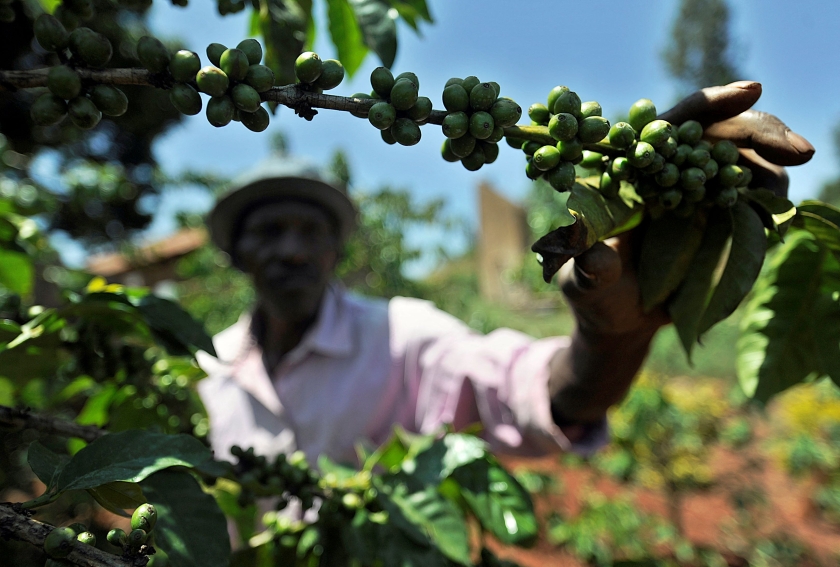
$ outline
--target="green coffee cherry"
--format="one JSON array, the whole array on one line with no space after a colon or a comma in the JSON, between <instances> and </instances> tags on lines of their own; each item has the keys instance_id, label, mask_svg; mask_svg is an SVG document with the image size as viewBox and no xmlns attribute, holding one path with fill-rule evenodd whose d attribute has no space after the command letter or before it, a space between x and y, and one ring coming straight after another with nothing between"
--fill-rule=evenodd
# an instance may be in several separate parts
<instances>
[{"instance_id":1,"label":"green coffee cherry","mask_svg":"<svg viewBox=\"0 0 840 567\"><path fill-rule=\"evenodd\" d=\"M481 142L477 142L483 149L484 154L485 158L485 164L490 164L496 161L498 157L499 153L499 147L497 143L490 143L486 141Z\"/></svg>"},{"instance_id":2,"label":"green coffee cherry","mask_svg":"<svg viewBox=\"0 0 840 567\"><path fill-rule=\"evenodd\" d=\"M556 146L560 153L561 157L564 161L573 161L582 157L583 148L580 139L574 138L570 140L560 141L557 142Z\"/></svg>"},{"instance_id":3,"label":"green coffee cherry","mask_svg":"<svg viewBox=\"0 0 840 567\"><path fill-rule=\"evenodd\" d=\"M533 164L539 169L543 171L547 171L556 167L561 161L560 151L554 146L543 146L533 154Z\"/></svg>"},{"instance_id":4,"label":"green coffee cherry","mask_svg":"<svg viewBox=\"0 0 840 567\"><path fill-rule=\"evenodd\" d=\"M433 109L432 101L428 97L420 96L412 107L408 109L407 113L408 117L418 123L423 123L431 113Z\"/></svg>"},{"instance_id":5,"label":"green coffee cherry","mask_svg":"<svg viewBox=\"0 0 840 567\"><path fill-rule=\"evenodd\" d=\"M545 174L546 181L556 190L560 192L571 190L575 182L576 175L574 166L569 162L562 162Z\"/></svg>"},{"instance_id":6,"label":"green coffee cherry","mask_svg":"<svg viewBox=\"0 0 840 567\"><path fill-rule=\"evenodd\" d=\"M635 141L635 131L629 123L625 122L618 122L610 128L608 136L609 141L611 145L619 149L625 149L630 147Z\"/></svg>"},{"instance_id":7,"label":"green coffee cherry","mask_svg":"<svg viewBox=\"0 0 840 567\"><path fill-rule=\"evenodd\" d=\"M96 546L96 539L95 535L87 531L83 531L85 532L78 533L76 537L77 541L79 541L87 545Z\"/></svg>"},{"instance_id":8,"label":"green coffee cherry","mask_svg":"<svg viewBox=\"0 0 840 567\"><path fill-rule=\"evenodd\" d=\"M57 18L52 15L44 13L37 17L33 25L33 32L38 42L45 50L53 52L60 51L67 47L69 39L69 35L63 24Z\"/></svg>"},{"instance_id":9,"label":"green coffee cherry","mask_svg":"<svg viewBox=\"0 0 840 567\"><path fill-rule=\"evenodd\" d=\"M701 140L695 144L693 149L697 150L698 149L704 150L709 152L713 149L713 145L709 140Z\"/></svg>"},{"instance_id":10,"label":"green coffee cherry","mask_svg":"<svg viewBox=\"0 0 840 567\"><path fill-rule=\"evenodd\" d=\"M416 103L418 96L418 89L417 85L407 78L402 78L397 80L391 90L390 101L396 110L405 111L412 107Z\"/></svg>"},{"instance_id":11,"label":"green coffee cherry","mask_svg":"<svg viewBox=\"0 0 840 567\"><path fill-rule=\"evenodd\" d=\"M343 80L345 75L345 70L343 66L338 60L332 59L328 59L323 61L321 74L312 85L323 90L329 90L334 88L340 84Z\"/></svg>"},{"instance_id":12,"label":"green coffee cherry","mask_svg":"<svg viewBox=\"0 0 840 567\"><path fill-rule=\"evenodd\" d=\"M628 147L626 156L632 166L639 168L644 168L652 163L656 154L655 149L649 144L645 142L637 142Z\"/></svg>"},{"instance_id":13,"label":"green coffee cherry","mask_svg":"<svg viewBox=\"0 0 840 567\"><path fill-rule=\"evenodd\" d=\"M623 157L617 157L610 163L609 171L612 179L620 181L621 180L625 180L629 178L631 171L631 166L627 158Z\"/></svg>"},{"instance_id":14,"label":"green coffee cherry","mask_svg":"<svg viewBox=\"0 0 840 567\"><path fill-rule=\"evenodd\" d=\"M540 103L536 103L529 106L528 113L529 117L535 124L542 125L547 125L549 120L550 120L551 114L546 106Z\"/></svg>"},{"instance_id":15,"label":"green coffee cherry","mask_svg":"<svg viewBox=\"0 0 840 567\"><path fill-rule=\"evenodd\" d=\"M655 148L658 148L666 143L671 136L673 131L672 126L669 122L662 120L653 120L644 126L641 131L640 136L641 140L650 144Z\"/></svg>"},{"instance_id":16,"label":"green coffee cherry","mask_svg":"<svg viewBox=\"0 0 840 567\"><path fill-rule=\"evenodd\" d=\"M441 149L441 154L444 160L448 162L456 162L461 159L453 153L451 147L451 140L448 138L446 138L443 143Z\"/></svg>"},{"instance_id":17,"label":"green coffee cherry","mask_svg":"<svg viewBox=\"0 0 840 567\"><path fill-rule=\"evenodd\" d=\"M591 169L600 168L603 164L603 154L594 151L584 150L582 154L582 160L580 164L583 168Z\"/></svg>"},{"instance_id":18,"label":"green coffee cherry","mask_svg":"<svg viewBox=\"0 0 840 567\"><path fill-rule=\"evenodd\" d=\"M79 522L75 522L66 527L68 527L71 529L78 535L88 531L87 526Z\"/></svg>"},{"instance_id":19,"label":"green coffee cherry","mask_svg":"<svg viewBox=\"0 0 840 567\"><path fill-rule=\"evenodd\" d=\"M744 187L749 186L753 179L753 175L751 169L745 166L740 166L743 172L743 181L737 187Z\"/></svg>"},{"instance_id":20,"label":"green coffee cherry","mask_svg":"<svg viewBox=\"0 0 840 567\"><path fill-rule=\"evenodd\" d=\"M270 122L270 117L266 109L261 106L253 113L243 112L240 113L240 120L245 127L254 132L262 132L267 128Z\"/></svg>"},{"instance_id":21,"label":"green coffee cherry","mask_svg":"<svg viewBox=\"0 0 840 567\"><path fill-rule=\"evenodd\" d=\"M128 100L125 94L119 89L113 86L104 84L98 84L93 87L90 92L90 98L97 108L104 114L110 116L121 116L127 111L128 105Z\"/></svg>"},{"instance_id":22,"label":"green coffee cherry","mask_svg":"<svg viewBox=\"0 0 840 567\"><path fill-rule=\"evenodd\" d=\"M187 50L179 50L173 55L169 65L169 69L170 73L175 80L179 82L188 82L194 79L201 68L201 64L199 56L194 52Z\"/></svg>"},{"instance_id":23,"label":"green coffee cherry","mask_svg":"<svg viewBox=\"0 0 840 567\"><path fill-rule=\"evenodd\" d=\"M642 171L647 174L653 174L657 173L662 170L666 162L663 156L657 152L654 157L650 164L643 168L642 167Z\"/></svg>"},{"instance_id":24,"label":"green coffee cherry","mask_svg":"<svg viewBox=\"0 0 840 567\"><path fill-rule=\"evenodd\" d=\"M505 136L504 138L507 145L512 148L516 150L521 150L525 142L525 140L513 137Z\"/></svg>"},{"instance_id":25,"label":"green coffee cherry","mask_svg":"<svg viewBox=\"0 0 840 567\"><path fill-rule=\"evenodd\" d=\"M236 108L242 111L251 113L256 111L260 106L261 100L259 93L252 87L243 83L241 83L234 86L231 92L231 98Z\"/></svg>"},{"instance_id":26,"label":"green coffee cherry","mask_svg":"<svg viewBox=\"0 0 840 567\"><path fill-rule=\"evenodd\" d=\"M706 188L703 184L698 187L690 190L685 189L683 192L683 201L693 204L701 202L704 198L706 193Z\"/></svg>"},{"instance_id":27,"label":"green coffee cherry","mask_svg":"<svg viewBox=\"0 0 840 567\"><path fill-rule=\"evenodd\" d=\"M599 190L606 198L612 198L618 195L620 187L620 182L612 179L612 176L606 171L602 173L599 186Z\"/></svg>"},{"instance_id":28,"label":"green coffee cherry","mask_svg":"<svg viewBox=\"0 0 840 567\"><path fill-rule=\"evenodd\" d=\"M483 140L489 138L492 133L495 126L493 118L488 112L482 111L477 111L470 118L470 124L469 131L476 139Z\"/></svg>"},{"instance_id":29,"label":"green coffee cherry","mask_svg":"<svg viewBox=\"0 0 840 567\"><path fill-rule=\"evenodd\" d=\"M573 91L569 91L561 94L557 99L552 110L555 114L564 113L572 114L576 118L581 118L581 101L579 96Z\"/></svg>"},{"instance_id":30,"label":"green coffee cherry","mask_svg":"<svg viewBox=\"0 0 840 567\"><path fill-rule=\"evenodd\" d=\"M106 540L111 544L117 547L121 547L125 545L127 541L126 534L122 529L116 528L111 530L107 533Z\"/></svg>"},{"instance_id":31,"label":"green coffee cherry","mask_svg":"<svg viewBox=\"0 0 840 567\"><path fill-rule=\"evenodd\" d=\"M471 154L474 150L476 145L476 141L474 137L469 134L466 134L458 138L451 140L450 146L454 154L460 158L464 158Z\"/></svg>"},{"instance_id":32,"label":"green coffee cherry","mask_svg":"<svg viewBox=\"0 0 840 567\"><path fill-rule=\"evenodd\" d=\"M137 47L137 55L142 66L154 73L161 73L167 69L170 61L170 55L168 50L162 42L155 38L150 36L143 36L138 40Z\"/></svg>"},{"instance_id":33,"label":"green coffee cherry","mask_svg":"<svg viewBox=\"0 0 840 567\"><path fill-rule=\"evenodd\" d=\"M219 68L212 66L205 66L196 74L196 82L199 90L213 97L219 97L224 95L227 91L230 83L227 75Z\"/></svg>"},{"instance_id":34,"label":"green coffee cherry","mask_svg":"<svg viewBox=\"0 0 840 567\"><path fill-rule=\"evenodd\" d=\"M573 139L577 134L579 126L577 119L571 114L567 113L553 114L548 123L549 134L556 140L561 141L565 141Z\"/></svg>"},{"instance_id":35,"label":"green coffee cherry","mask_svg":"<svg viewBox=\"0 0 840 567\"><path fill-rule=\"evenodd\" d=\"M495 125L502 128L506 128L516 125L522 114L522 110L519 104L511 99L502 97L497 99L492 105L489 112L493 118Z\"/></svg>"},{"instance_id":36,"label":"green coffee cherry","mask_svg":"<svg viewBox=\"0 0 840 567\"><path fill-rule=\"evenodd\" d=\"M63 119L67 112L67 106L64 99L51 93L45 93L38 97L34 102L30 108L30 115L33 121L37 124L46 126L57 123Z\"/></svg>"},{"instance_id":37,"label":"green coffee cherry","mask_svg":"<svg viewBox=\"0 0 840 567\"><path fill-rule=\"evenodd\" d=\"M672 163L666 163L662 169L655 176L655 180L658 185L662 187L671 187L677 184L680 180L680 171L678 167Z\"/></svg>"},{"instance_id":38,"label":"green coffee cherry","mask_svg":"<svg viewBox=\"0 0 840 567\"><path fill-rule=\"evenodd\" d=\"M206 52L208 59L213 66L219 67L220 63L221 56L228 48L222 44L218 43L212 43L207 46Z\"/></svg>"},{"instance_id":39,"label":"green coffee cherry","mask_svg":"<svg viewBox=\"0 0 840 567\"><path fill-rule=\"evenodd\" d=\"M686 190L691 191L705 184L706 178L704 171L702 169L695 167L691 167L681 171L680 182L682 187Z\"/></svg>"},{"instance_id":40,"label":"green coffee cherry","mask_svg":"<svg viewBox=\"0 0 840 567\"><path fill-rule=\"evenodd\" d=\"M48 73L47 84L50 91L56 96L66 100L72 99L78 96L81 91L81 79L77 72L69 67L62 65L50 67Z\"/></svg>"},{"instance_id":41,"label":"green coffee cherry","mask_svg":"<svg viewBox=\"0 0 840 567\"><path fill-rule=\"evenodd\" d=\"M256 64L258 65L251 65L245 78L245 82L252 87L259 93L265 92L271 89L274 84L275 77L273 72L268 66Z\"/></svg>"},{"instance_id":42,"label":"green coffee cherry","mask_svg":"<svg viewBox=\"0 0 840 567\"><path fill-rule=\"evenodd\" d=\"M113 49L111 44L107 37L87 28L78 28L69 35L69 46L74 56L80 59L87 65L93 67L101 67L107 64L110 60L113 53Z\"/></svg>"},{"instance_id":43,"label":"green coffee cherry","mask_svg":"<svg viewBox=\"0 0 840 567\"><path fill-rule=\"evenodd\" d=\"M591 116L582 119L579 123L577 135L583 143L594 143L599 142L607 136L610 130L610 124L608 120L600 116Z\"/></svg>"},{"instance_id":44,"label":"green coffee cherry","mask_svg":"<svg viewBox=\"0 0 840 567\"><path fill-rule=\"evenodd\" d=\"M496 123L495 127L494 127L493 131L489 137L485 139L485 142L492 143L496 143L501 141L504 137L504 129Z\"/></svg>"},{"instance_id":45,"label":"green coffee cherry","mask_svg":"<svg viewBox=\"0 0 840 567\"><path fill-rule=\"evenodd\" d=\"M683 195L682 192L677 189L668 189L660 194L659 198L659 202L662 207L667 210L675 210L682 200Z\"/></svg>"},{"instance_id":46,"label":"green coffee cherry","mask_svg":"<svg viewBox=\"0 0 840 567\"><path fill-rule=\"evenodd\" d=\"M688 156L694 151L691 145L685 144L680 144L677 149L671 160L676 166L681 166L688 160Z\"/></svg>"},{"instance_id":47,"label":"green coffee cherry","mask_svg":"<svg viewBox=\"0 0 840 567\"><path fill-rule=\"evenodd\" d=\"M420 84L418 76L412 72L403 72L395 77L395 83L401 79L405 78L409 80L415 84L419 88Z\"/></svg>"},{"instance_id":48,"label":"green coffee cherry","mask_svg":"<svg viewBox=\"0 0 840 567\"><path fill-rule=\"evenodd\" d=\"M528 156L533 156L536 151L542 147L542 144L532 141L525 141L521 147L522 151Z\"/></svg>"},{"instance_id":49,"label":"green coffee cherry","mask_svg":"<svg viewBox=\"0 0 840 567\"><path fill-rule=\"evenodd\" d=\"M469 95L462 85L450 85L444 89L442 96L442 101L444 106L448 112L459 112L466 111L469 107Z\"/></svg>"},{"instance_id":50,"label":"green coffee cherry","mask_svg":"<svg viewBox=\"0 0 840 567\"><path fill-rule=\"evenodd\" d=\"M486 162L483 148L477 144L471 153L462 159L461 162L465 169L469 171L476 171L482 167Z\"/></svg>"},{"instance_id":51,"label":"green coffee cherry","mask_svg":"<svg viewBox=\"0 0 840 567\"><path fill-rule=\"evenodd\" d=\"M463 79L455 77L448 79L445 84L444 87L445 88L451 85L452 84L462 85L463 81Z\"/></svg>"},{"instance_id":52,"label":"green coffee cherry","mask_svg":"<svg viewBox=\"0 0 840 567\"><path fill-rule=\"evenodd\" d=\"M714 144L711 153L713 159L717 161L720 166L736 164L740 156L737 146L731 140L720 140Z\"/></svg>"},{"instance_id":53,"label":"green coffee cherry","mask_svg":"<svg viewBox=\"0 0 840 567\"><path fill-rule=\"evenodd\" d=\"M719 192L715 199L715 204L722 208L729 208L735 205L738 199L739 194L736 188L732 187L727 187Z\"/></svg>"},{"instance_id":54,"label":"green coffee cherry","mask_svg":"<svg viewBox=\"0 0 840 567\"><path fill-rule=\"evenodd\" d=\"M712 179L718 175L719 169L718 163L714 159L710 159L702 168L706 176L707 180Z\"/></svg>"},{"instance_id":55,"label":"green coffee cherry","mask_svg":"<svg viewBox=\"0 0 840 567\"><path fill-rule=\"evenodd\" d=\"M235 47L245 53L248 59L249 65L256 65L260 63L263 55L263 50L258 40L251 38L242 41Z\"/></svg>"},{"instance_id":56,"label":"green coffee cherry","mask_svg":"<svg viewBox=\"0 0 840 567\"><path fill-rule=\"evenodd\" d=\"M454 112L445 117L442 124L442 132L447 138L456 139L466 134L469 130L470 123L469 118L465 112Z\"/></svg>"},{"instance_id":57,"label":"green coffee cherry","mask_svg":"<svg viewBox=\"0 0 840 567\"><path fill-rule=\"evenodd\" d=\"M176 83L170 91L169 95L170 101L177 110L183 114L188 115L196 115L202 110L202 100L199 94L191 85L182 83Z\"/></svg>"},{"instance_id":58,"label":"green coffee cherry","mask_svg":"<svg viewBox=\"0 0 840 567\"><path fill-rule=\"evenodd\" d=\"M131 526L133 530L141 529L148 533L154 529L157 519L157 512L154 506L148 503L144 503L136 508L133 513L131 519Z\"/></svg>"},{"instance_id":59,"label":"green coffee cherry","mask_svg":"<svg viewBox=\"0 0 840 567\"><path fill-rule=\"evenodd\" d=\"M569 87L563 86L555 86L549 93L547 99L547 108L553 112L554 106L557 100L561 95L570 91Z\"/></svg>"},{"instance_id":60,"label":"green coffee cherry","mask_svg":"<svg viewBox=\"0 0 840 567\"><path fill-rule=\"evenodd\" d=\"M68 527L54 528L46 537L44 543L44 550L51 558L62 558L67 557L73 548L76 534L71 528Z\"/></svg>"},{"instance_id":61,"label":"green coffee cherry","mask_svg":"<svg viewBox=\"0 0 840 567\"><path fill-rule=\"evenodd\" d=\"M53 13L53 14L65 28L66 30L71 31L79 26L79 18L73 12L63 5L58 5Z\"/></svg>"},{"instance_id":62,"label":"green coffee cherry","mask_svg":"<svg viewBox=\"0 0 840 567\"><path fill-rule=\"evenodd\" d=\"M590 101L581 103L581 117L586 118L592 116L602 116L602 107L598 102L594 101Z\"/></svg>"},{"instance_id":63,"label":"green coffee cherry","mask_svg":"<svg viewBox=\"0 0 840 567\"><path fill-rule=\"evenodd\" d=\"M725 187L736 187L741 186L744 179L744 173L742 168L737 165L728 164L730 165L725 165L719 169L718 176L721 184Z\"/></svg>"},{"instance_id":64,"label":"green coffee cherry","mask_svg":"<svg viewBox=\"0 0 840 567\"><path fill-rule=\"evenodd\" d=\"M470 101L470 105L474 110L485 111L490 109L494 103L497 97L497 93L490 83L480 83L473 88L469 93Z\"/></svg>"},{"instance_id":65,"label":"green coffee cherry","mask_svg":"<svg viewBox=\"0 0 840 567\"><path fill-rule=\"evenodd\" d=\"M711 158L710 153L703 149L695 149L688 155L687 162L690 166L698 167L702 169Z\"/></svg>"},{"instance_id":66,"label":"green coffee cherry","mask_svg":"<svg viewBox=\"0 0 840 567\"><path fill-rule=\"evenodd\" d=\"M390 127L396 119L396 109L390 104L383 101L375 104L369 109L368 119L371 124L376 128L380 130L384 130Z\"/></svg>"},{"instance_id":67,"label":"green coffee cherry","mask_svg":"<svg viewBox=\"0 0 840 567\"><path fill-rule=\"evenodd\" d=\"M148 537L147 532L142 529L134 529L126 536L127 545L134 549L139 549L143 545L144 545Z\"/></svg>"},{"instance_id":68,"label":"green coffee cherry","mask_svg":"<svg viewBox=\"0 0 840 567\"><path fill-rule=\"evenodd\" d=\"M391 128L387 128L389 129L381 130L380 133L381 137L384 142L389 145L395 145L397 142L391 132ZM459 161L456 157L454 161Z\"/></svg>"},{"instance_id":69,"label":"green coffee cherry","mask_svg":"<svg viewBox=\"0 0 840 567\"><path fill-rule=\"evenodd\" d=\"M525 171L526 176L532 180L536 180L540 178L544 173L535 167L531 158L529 157L526 162Z\"/></svg>"},{"instance_id":70,"label":"green coffee cherry","mask_svg":"<svg viewBox=\"0 0 840 567\"><path fill-rule=\"evenodd\" d=\"M678 143L675 137L672 135L662 144L656 150L666 158L671 158L677 153Z\"/></svg>"},{"instance_id":71,"label":"green coffee cherry","mask_svg":"<svg viewBox=\"0 0 840 567\"><path fill-rule=\"evenodd\" d=\"M468 76L462 81L461 85L469 95L471 93L472 89L476 86L482 82L475 76Z\"/></svg>"},{"instance_id":72,"label":"green coffee cherry","mask_svg":"<svg viewBox=\"0 0 840 567\"><path fill-rule=\"evenodd\" d=\"M397 118L391 127L390 131L396 142L404 146L412 146L418 143L421 138L421 132L420 128L414 121L409 118Z\"/></svg>"},{"instance_id":73,"label":"green coffee cherry","mask_svg":"<svg viewBox=\"0 0 840 567\"><path fill-rule=\"evenodd\" d=\"M645 125L654 120L657 114L654 103L649 99L640 99L633 104L629 110L629 115L628 122L637 132L641 132Z\"/></svg>"},{"instance_id":74,"label":"green coffee cherry","mask_svg":"<svg viewBox=\"0 0 840 567\"><path fill-rule=\"evenodd\" d=\"M322 61L318 54L310 51L311 52L305 52L298 56L295 62L295 72L296 76L301 83L312 83L317 80L321 73L323 65Z\"/></svg>"},{"instance_id":75,"label":"green coffee cherry","mask_svg":"<svg viewBox=\"0 0 840 567\"><path fill-rule=\"evenodd\" d=\"M389 69L385 67L378 67L372 71L370 78L371 85L376 94L383 99L387 99L390 95L391 90L394 86L395 80L393 75Z\"/></svg>"},{"instance_id":76,"label":"green coffee cherry","mask_svg":"<svg viewBox=\"0 0 840 567\"><path fill-rule=\"evenodd\" d=\"M206 116L210 124L216 127L222 127L230 123L234 116L235 106L233 102L229 96L223 95L221 96L213 96L208 102L206 110Z\"/></svg>"},{"instance_id":77,"label":"green coffee cherry","mask_svg":"<svg viewBox=\"0 0 840 567\"><path fill-rule=\"evenodd\" d=\"M693 146L700 142L703 133L703 129L700 123L693 120L689 120L680 125L678 129L678 138L680 143Z\"/></svg>"},{"instance_id":78,"label":"green coffee cherry","mask_svg":"<svg viewBox=\"0 0 840 567\"><path fill-rule=\"evenodd\" d=\"M84 96L78 96L68 101L68 115L71 121L78 127L85 130L94 128L100 121L102 115L91 100Z\"/></svg>"},{"instance_id":79,"label":"green coffee cherry","mask_svg":"<svg viewBox=\"0 0 840 567\"><path fill-rule=\"evenodd\" d=\"M235 48L226 50L222 55L220 59L220 67L231 81L239 81L244 80L248 72L250 66L246 54L240 50Z\"/></svg>"}]
</instances>

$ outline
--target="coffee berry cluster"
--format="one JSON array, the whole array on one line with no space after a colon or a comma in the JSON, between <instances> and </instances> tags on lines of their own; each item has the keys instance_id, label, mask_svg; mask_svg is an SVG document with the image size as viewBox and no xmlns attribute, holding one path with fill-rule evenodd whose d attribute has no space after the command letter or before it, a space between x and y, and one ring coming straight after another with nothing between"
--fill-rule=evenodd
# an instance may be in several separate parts
<instances>
[{"instance_id":1,"label":"coffee berry cluster","mask_svg":"<svg viewBox=\"0 0 840 567\"><path fill-rule=\"evenodd\" d=\"M275 507L278 511L284 509L289 504L289 497L293 496L299 499L304 510L313 506L318 483L318 475L309 467L304 452L297 451L289 455L281 454L270 460L264 456L255 454L254 448L243 449L238 446L233 446L230 453L238 460L234 467L235 474L242 489L239 496L239 504L244 507L253 502L255 497L264 496L281 496Z\"/></svg>"},{"instance_id":2,"label":"coffee berry cluster","mask_svg":"<svg viewBox=\"0 0 840 567\"><path fill-rule=\"evenodd\" d=\"M378 101L370 107L367 117L370 123L381 132L382 139L389 145L398 144L411 147L421 140L420 125L424 124L432 111L432 101L427 97L419 95L419 78L413 72L404 72L395 77L390 70L384 67L378 67L371 72L370 79L372 90L370 94L358 93L351 95L355 98L364 100L371 99Z\"/></svg>"},{"instance_id":3,"label":"coffee berry cluster","mask_svg":"<svg viewBox=\"0 0 840 567\"><path fill-rule=\"evenodd\" d=\"M512 99L499 96L500 90L499 84L494 82L481 82L475 75L464 78L451 78L446 82L442 95L442 101L447 113L443 121L442 130L446 138L441 148L442 156L446 161L455 162L460 161L467 170L476 171L486 164L493 163L498 156L499 150L498 143L504 136L504 128L514 126L521 116L522 112L521 107Z\"/></svg>"}]
</instances>

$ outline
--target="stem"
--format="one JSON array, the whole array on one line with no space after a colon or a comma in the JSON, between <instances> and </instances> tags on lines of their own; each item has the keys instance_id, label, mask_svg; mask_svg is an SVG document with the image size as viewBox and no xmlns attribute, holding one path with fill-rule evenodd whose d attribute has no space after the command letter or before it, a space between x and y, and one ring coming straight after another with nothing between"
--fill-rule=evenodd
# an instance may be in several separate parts
<instances>
[{"instance_id":1,"label":"stem","mask_svg":"<svg viewBox=\"0 0 840 567\"><path fill-rule=\"evenodd\" d=\"M46 505L53 502L58 499L61 493L46 493L41 496L32 500L25 502L21 503L20 506L22 509L27 510Z\"/></svg>"},{"instance_id":2,"label":"stem","mask_svg":"<svg viewBox=\"0 0 840 567\"><path fill-rule=\"evenodd\" d=\"M26 542L36 547L43 548L45 538L54 528L49 525L33 519L17 505L2 503L0 507L0 537ZM142 567L146 565L149 557L143 555L129 556L120 556L108 553L89 545L79 542L74 545L73 550L66 558L66 560L83 567Z\"/></svg>"},{"instance_id":3,"label":"stem","mask_svg":"<svg viewBox=\"0 0 840 567\"><path fill-rule=\"evenodd\" d=\"M51 417L33 414L26 410L22 410L0 405L0 425L28 429L33 429L65 437L77 437L90 442L108 433L96 427L79 425L69 421Z\"/></svg>"}]
</instances>

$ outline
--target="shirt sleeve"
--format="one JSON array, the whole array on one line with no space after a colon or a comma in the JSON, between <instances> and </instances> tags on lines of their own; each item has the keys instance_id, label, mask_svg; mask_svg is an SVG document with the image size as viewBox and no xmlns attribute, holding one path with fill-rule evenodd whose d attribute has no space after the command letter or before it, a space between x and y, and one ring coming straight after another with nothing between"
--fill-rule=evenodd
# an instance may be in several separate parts
<instances>
[{"instance_id":1,"label":"shirt sleeve","mask_svg":"<svg viewBox=\"0 0 840 567\"><path fill-rule=\"evenodd\" d=\"M484 437L494 451L523 456L539 456L566 451L589 455L605 445L609 438L606 420L587 427L583 437L572 443L552 420L548 387L549 375L549 362L558 349L569 348L569 337L555 337L537 340L525 334L509 329L499 329L485 335L468 332L448 335L426 343L417 357L418 394L415 419L421 432L433 432L449 422L459 429L477 422L481 423Z\"/></svg>"}]
</instances>

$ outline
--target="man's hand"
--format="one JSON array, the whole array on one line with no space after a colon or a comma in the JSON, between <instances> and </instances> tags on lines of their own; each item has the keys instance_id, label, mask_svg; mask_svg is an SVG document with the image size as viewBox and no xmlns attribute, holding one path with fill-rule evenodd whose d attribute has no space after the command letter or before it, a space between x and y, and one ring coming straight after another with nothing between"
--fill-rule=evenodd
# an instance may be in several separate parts
<instances>
[{"instance_id":1,"label":"man's hand","mask_svg":"<svg viewBox=\"0 0 840 567\"><path fill-rule=\"evenodd\" d=\"M555 421L572 437L580 430L573 425L595 422L603 418L609 406L621 400L646 356L652 339L658 329L670 321L663 307L644 314L635 269L639 257L635 234L631 232L594 246L560 271L560 287L567 297L578 324L570 348L558 352L551 364L550 390ZM724 86L704 89L689 96L659 117L676 125L689 120L698 120L704 127L704 136L711 140L729 139L741 148L741 163L751 168L753 175L752 187L765 187L783 196L787 195L788 179L783 166L806 163L814 153L813 146L774 116L750 109L761 95L760 83L743 81Z\"/></svg>"}]
</instances>

